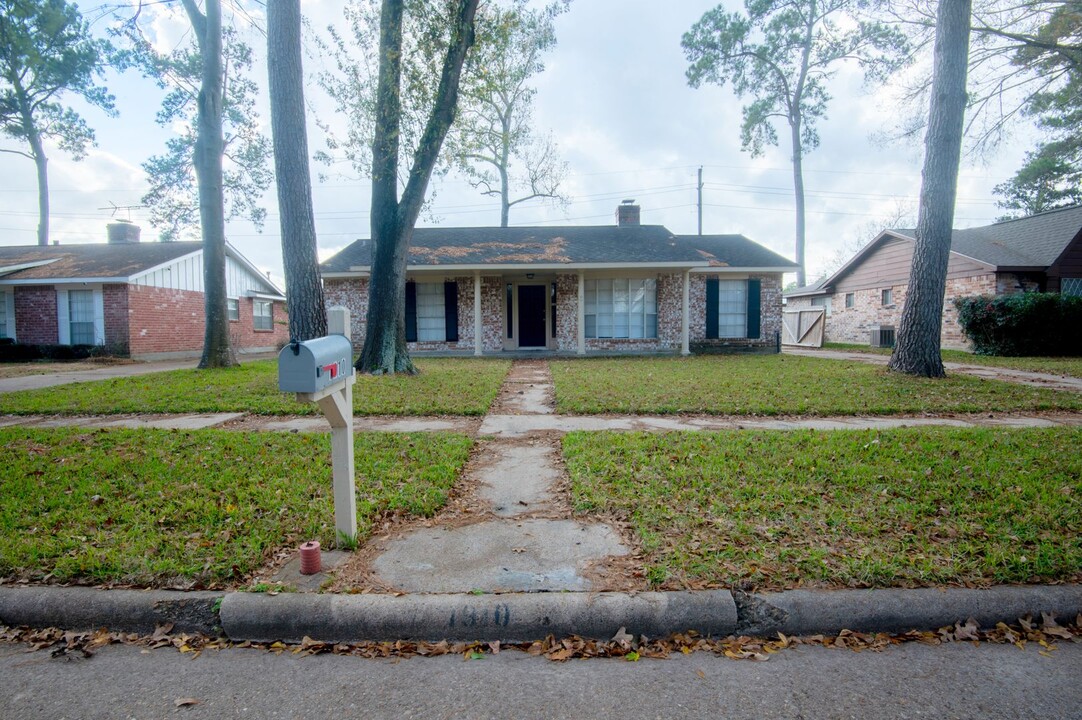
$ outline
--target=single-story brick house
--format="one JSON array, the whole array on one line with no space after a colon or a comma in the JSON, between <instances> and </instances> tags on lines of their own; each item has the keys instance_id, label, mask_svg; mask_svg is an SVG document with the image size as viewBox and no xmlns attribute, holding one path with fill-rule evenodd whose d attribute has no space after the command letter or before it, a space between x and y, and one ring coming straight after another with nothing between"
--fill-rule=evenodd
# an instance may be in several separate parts
<instances>
[{"instance_id":1,"label":"single-story brick house","mask_svg":"<svg viewBox=\"0 0 1082 720\"><path fill-rule=\"evenodd\" d=\"M996 295L1038 291L1082 295L1082 205L983 226L953 231L946 283L941 341L944 347L965 348L969 345L957 321L954 298L978 295ZM785 293L787 308L798 308L818 305L826 308L825 340L829 342L869 343L874 333L899 326L908 283L915 240L913 230L885 230L835 273L816 284Z\"/></svg>"},{"instance_id":2,"label":"single-story brick house","mask_svg":"<svg viewBox=\"0 0 1082 720\"><path fill-rule=\"evenodd\" d=\"M775 350L781 325L781 278L797 265L740 235L677 236L662 226L640 224L640 207L626 202L618 210L615 226L420 228L414 231L407 267L406 306L407 339L411 352L462 351L477 355L522 350L581 355L593 352L688 352L716 349ZM353 343L363 345L373 243L359 239L320 266L328 305L343 305L351 310Z\"/></svg>"},{"instance_id":3,"label":"single-story brick house","mask_svg":"<svg viewBox=\"0 0 1082 720\"><path fill-rule=\"evenodd\" d=\"M48 345L106 345L112 351L142 359L198 356L203 348L205 322L201 242L139 243L139 228L126 222L109 225L109 243L0 247L0 338L13 338L18 343ZM289 340L283 292L235 249L227 245L227 289L232 342L238 352L272 351Z\"/></svg>"}]
</instances>

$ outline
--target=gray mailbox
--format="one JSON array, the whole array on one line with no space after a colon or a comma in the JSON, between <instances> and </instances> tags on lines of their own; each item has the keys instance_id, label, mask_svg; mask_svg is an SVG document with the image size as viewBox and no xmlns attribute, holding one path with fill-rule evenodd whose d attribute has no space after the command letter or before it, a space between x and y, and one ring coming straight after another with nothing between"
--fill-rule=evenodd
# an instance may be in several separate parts
<instances>
[{"instance_id":1,"label":"gray mailbox","mask_svg":"<svg viewBox=\"0 0 1082 720\"><path fill-rule=\"evenodd\" d=\"M279 389L284 392L307 393L316 393L347 379L352 373L352 349L350 341L344 335L331 335L302 342L295 341L290 343L280 351L278 365Z\"/></svg>"}]
</instances>

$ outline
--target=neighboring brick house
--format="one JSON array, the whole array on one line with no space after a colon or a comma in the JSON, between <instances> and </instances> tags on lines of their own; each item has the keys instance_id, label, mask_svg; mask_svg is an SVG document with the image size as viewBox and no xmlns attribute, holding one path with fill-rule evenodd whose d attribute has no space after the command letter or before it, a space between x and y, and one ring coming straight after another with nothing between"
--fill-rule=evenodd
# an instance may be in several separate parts
<instances>
[{"instance_id":1,"label":"neighboring brick house","mask_svg":"<svg viewBox=\"0 0 1082 720\"><path fill-rule=\"evenodd\" d=\"M953 231L947 272L941 340L943 347L965 348L969 345L958 323L954 300L958 297L1040 291L1082 295L1082 205L980 227ZM798 308L817 305L826 307L825 341L868 344L880 328L897 328L905 300L915 242L913 230L885 230L833 275L814 285L785 293L787 308Z\"/></svg>"},{"instance_id":2,"label":"neighboring brick house","mask_svg":"<svg viewBox=\"0 0 1082 720\"><path fill-rule=\"evenodd\" d=\"M797 265L739 235L677 236L661 226L640 225L640 207L626 202L618 208L617 225L605 226L478 228L419 228L414 231L407 267L406 332L411 352L460 351L477 354L525 350L567 354L610 352L688 352L730 349L775 349L781 325L781 274L795 271ZM343 305L351 310L353 342L359 347L364 342L372 243L360 239L321 265L328 306Z\"/></svg>"},{"instance_id":3,"label":"neighboring brick house","mask_svg":"<svg viewBox=\"0 0 1082 720\"><path fill-rule=\"evenodd\" d=\"M0 247L0 337L27 344L106 345L113 351L141 359L198 356L203 346L205 323L201 242L139 243L139 227L125 223L110 224L109 243L95 244ZM289 340L283 292L236 250L227 245L226 275L231 339L237 352L272 351Z\"/></svg>"}]
</instances>

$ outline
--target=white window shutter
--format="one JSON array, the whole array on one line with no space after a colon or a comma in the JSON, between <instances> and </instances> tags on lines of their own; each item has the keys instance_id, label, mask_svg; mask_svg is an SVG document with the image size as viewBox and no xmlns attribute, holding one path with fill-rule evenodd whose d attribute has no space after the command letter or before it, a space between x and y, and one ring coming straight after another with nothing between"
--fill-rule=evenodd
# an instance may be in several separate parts
<instances>
[{"instance_id":1,"label":"white window shutter","mask_svg":"<svg viewBox=\"0 0 1082 720\"><path fill-rule=\"evenodd\" d=\"M94 339L95 345L105 345L105 329L103 289L99 287L93 290L94 322Z\"/></svg>"}]
</instances>

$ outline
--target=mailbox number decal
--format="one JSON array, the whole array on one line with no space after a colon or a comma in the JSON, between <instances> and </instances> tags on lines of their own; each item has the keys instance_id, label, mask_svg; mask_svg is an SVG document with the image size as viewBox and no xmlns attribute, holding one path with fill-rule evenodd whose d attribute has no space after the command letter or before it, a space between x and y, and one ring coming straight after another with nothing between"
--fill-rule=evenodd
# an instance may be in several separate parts
<instances>
[{"instance_id":1,"label":"mailbox number decal","mask_svg":"<svg viewBox=\"0 0 1082 720\"><path fill-rule=\"evenodd\" d=\"M332 380L338 376L338 367L339 363L334 363L322 366L322 368L317 368L317 378L323 373L329 373Z\"/></svg>"}]
</instances>

